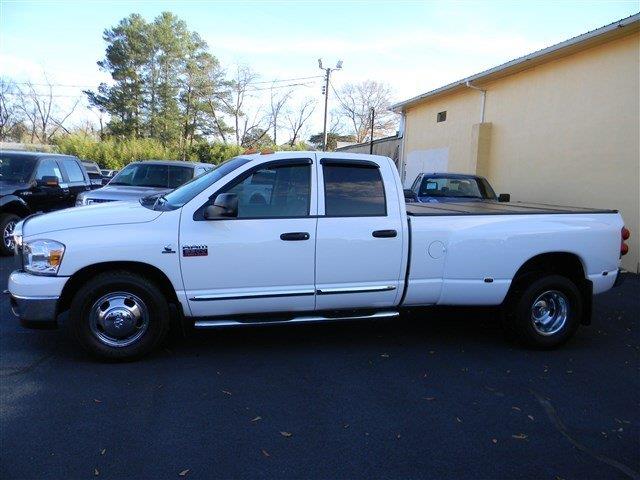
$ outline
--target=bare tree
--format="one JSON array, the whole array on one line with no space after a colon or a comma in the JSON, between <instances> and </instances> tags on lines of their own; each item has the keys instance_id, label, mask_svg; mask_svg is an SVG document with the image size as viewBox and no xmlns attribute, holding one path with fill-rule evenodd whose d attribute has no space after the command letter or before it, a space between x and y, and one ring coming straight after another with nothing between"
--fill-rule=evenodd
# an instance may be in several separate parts
<instances>
[{"instance_id":1,"label":"bare tree","mask_svg":"<svg viewBox=\"0 0 640 480\"><path fill-rule=\"evenodd\" d=\"M288 90L279 96L275 90L276 85L274 81L271 88L270 103L270 122L273 129L273 143L277 146L277 141L278 119L282 110L293 94L293 90Z\"/></svg>"},{"instance_id":2,"label":"bare tree","mask_svg":"<svg viewBox=\"0 0 640 480\"><path fill-rule=\"evenodd\" d=\"M248 66L237 66L234 78L230 80L230 90L228 96L222 96L218 99L225 105L227 112L233 119L235 130L235 139L237 145L241 145L243 138L247 131L247 125L248 123L247 116L244 110L247 101L250 96L249 89L250 84L258 77ZM244 118L244 129L241 133L241 123Z\"/></svg>"},{"instance_id":3,"label":"bare tree","mask_svg":"<svg viewBox=\"0 0 640 480\"><path fill-rule=\"evenodd\" d=\"M345 84L337 94L340 115L345 119L356 138L358 144L366 140L370 135L371 108L375 109L374 136L384 136L392 133L396 127L396 115L389 111L391 92L389 85L370 80L355 84Z\"/></svg>"},{"instance_id":4,"label":"bare tree","mask_svg":"<svg viewBox=\"0 0 640 480\"><path fill-rule=\"evenodd\" d=\"M308 98L303 101L292 111L287 112L286 119L289 125L291 133L291 137L288 143L290 146L294 146L297 140L303 136L303 128L306 123L314 112L316 107L316 101L312 98Z\"/></svg>"},{"instance_id":5,"label":"bare tree","mask_svg":"<svg viewBox=\"0 0 640 480\"><path fill-rule=\"evenodd\" d=\"M30 128L30 132L31 142L38 141L45 144L49 143L52 137L61 129L68 133L70 131L63 125L73 113L79 103L79 99L77 99L71 108L64 111L63 112L61 106L55 103L53 91L53 85L45 75L46 87L46 93L39 92L31 82L27 82L25 88L17 88L18 102L18 107L24 116Z\"/></svg>"},{"instance_id":6,"label":"bare tree","mask_svg":"<svg viewBox=\"0 0 640 480\"><path fill-rule=\"evenodd\" d=\"M21 116L15 101L16 87L12 81L2 78L0 78L0 141L10 138L15 128L21 121Z\"/></svg>"}]
</instances>

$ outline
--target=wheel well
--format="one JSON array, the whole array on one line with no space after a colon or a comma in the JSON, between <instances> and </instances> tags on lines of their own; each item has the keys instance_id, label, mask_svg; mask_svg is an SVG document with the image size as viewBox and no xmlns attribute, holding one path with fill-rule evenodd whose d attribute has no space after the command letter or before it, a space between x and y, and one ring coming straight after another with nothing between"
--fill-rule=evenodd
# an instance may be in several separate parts
<instances>
[{"instance_id":1,"label":"wheel well","mask_svg":"<svg viewBox=\"0 0 640 480\"><path fill-rule=\"evenodd\" d=\"M80 286L94 276L107 271L120 270L125 270L130 272L139 274L153 281L165 296L170 304L174 304L181 311L181 305L178 299L174 288L166 274L158 268L151 265L139 262L123 262L108 262L95 264L81 269L74 273L64 286L58 305L58 314L62 313L70 308L73 296Z\"/></svg>"},{"instance_id":2,"label":"wheel well","mask_svg":"<svg viewBox=\"0 0 640 480\"><path fill-rule=\"evenodd\" d=\"M524 263L517 271L513 279L513 284L517 284L525 278L541 273L565 275L579 286L586 280L585 270L579 257L574 254L565 252L544 253L533 257Z\"/></svg>"},{"instance_id":3,"label":"wheel well","mask_svg":"<svg viewBox=\"0 0 640 480\"><path fill-rule=\"evenodd\" d=\"M23 218L29 214L29 212L25 206L15 200L10 202L3 205L0 211L1 214L13 214Z\"/></svg>"}]
</instances>

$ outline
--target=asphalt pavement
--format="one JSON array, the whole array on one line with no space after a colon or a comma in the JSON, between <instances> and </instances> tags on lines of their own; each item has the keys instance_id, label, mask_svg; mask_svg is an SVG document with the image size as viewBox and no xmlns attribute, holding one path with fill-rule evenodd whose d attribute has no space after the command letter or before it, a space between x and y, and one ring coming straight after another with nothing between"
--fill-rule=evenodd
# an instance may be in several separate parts
<instances>
[{"instance_id":1,"label":"asphalt pavement","mask_svg":"<svg viewBox=\"0 0 640 480\"><path fill-rule=\"evenodd\" d=\"M81 352L65 330L39 331L22 329L11 313L7 297L0 299L0 479L165 478L331 479L344 478L530 478L541 479L640 478L640 278L628 274L623 286L596 297L593 326L581 328L572 341L557 351L531 351L509 343L501 333L494 310L478 309L432 310L398 320L309 326L290 326L202 332L171 342L166 348L140 362L123 364L98 363ZM0 287L5 287L14 259L0 259Z\"/></svg>"}]
</instances>

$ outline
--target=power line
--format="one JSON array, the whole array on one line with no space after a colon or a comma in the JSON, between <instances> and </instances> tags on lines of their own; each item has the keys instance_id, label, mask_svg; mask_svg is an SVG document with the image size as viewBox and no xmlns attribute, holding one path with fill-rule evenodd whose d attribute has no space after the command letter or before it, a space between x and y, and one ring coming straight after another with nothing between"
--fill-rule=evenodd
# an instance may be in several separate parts
<instances>
[{"instance_id":1,"label":"power line","mask_svg":"<svg viewBox=\"0 0 640 480\"><path fill-rule=\"evenodd\" d=\"M19 85L24 85L44 87L57 87L80 88L95 88L96 85L67 84L59 83L41 83L23 82L13 81L14 84ZM323 78L323 75L317 75L315 76L299 77L283 79L278 79L263 81L247 82L247 85L254 85L269 84L312 79ZM279 88L278 86L273 88Z\"/></svg>"}]
</instances>

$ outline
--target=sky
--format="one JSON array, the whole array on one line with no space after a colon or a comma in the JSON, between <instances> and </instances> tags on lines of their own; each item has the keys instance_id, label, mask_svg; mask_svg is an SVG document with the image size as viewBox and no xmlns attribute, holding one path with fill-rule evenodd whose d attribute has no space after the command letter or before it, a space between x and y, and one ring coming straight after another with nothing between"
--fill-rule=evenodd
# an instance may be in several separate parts
<instances>
[{"instance_id":1,"label":"sky","mask_svg":"<svg viewBox=\"0 0 640 480\"><path fill-rule=\"evenodd\" d=\"M51 82L58 84L54 92L60 102L74 102L84 88L93 88L110 77L95 64L104 56L103 32L131 13L140 13L150 21L162 11L174 12L206 40L212 52L228 71L238 64L248 65L259 74L261 82L322 75L316 60L321 57L326 65L334 65L337 60L343 60L343 69L332 75L332 82L337 90L345 82L358 82L370 79L387 83L392 88L394 101L400 101L637 13L640 9L640 0L574 1L564 0L527 2L523 1L285 1L140 1L0 0L0 75L19 81L42 82L45 73ZM322 124L321 77L295 87L295 102L307 97L316 98L319 103L312 119L312 130L319 131ZM96 118L87 108L82 107L74 114L73 121Z\"/></svg>"}]
</instances>

